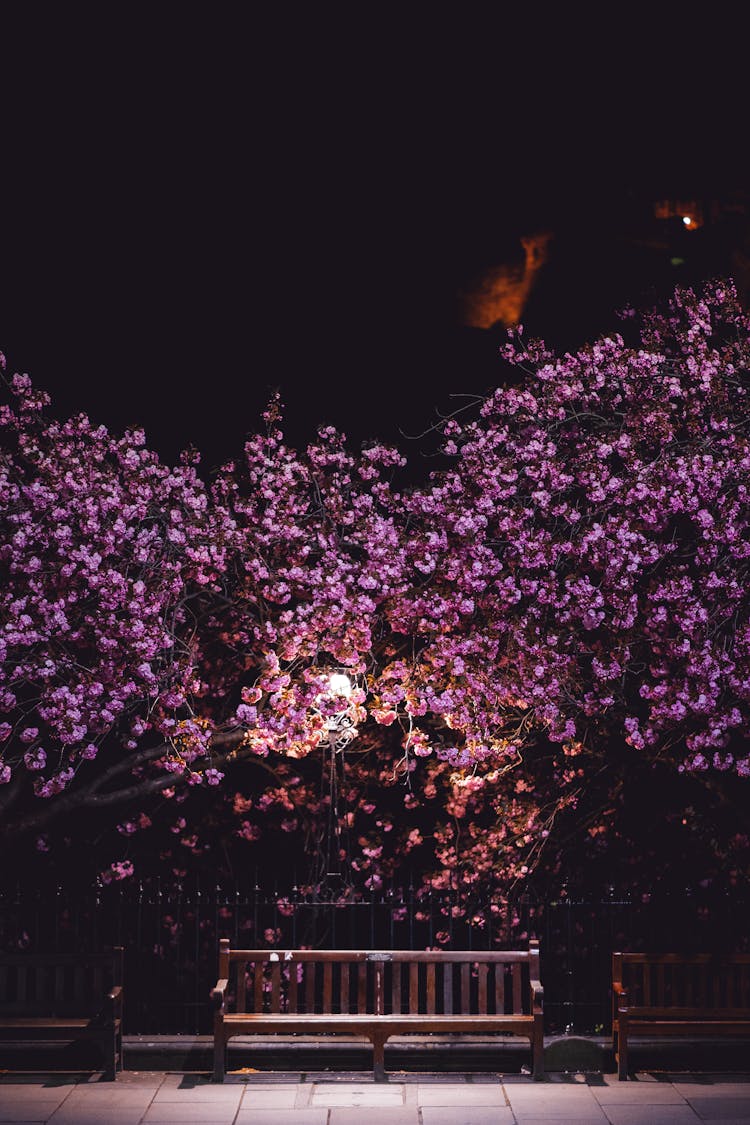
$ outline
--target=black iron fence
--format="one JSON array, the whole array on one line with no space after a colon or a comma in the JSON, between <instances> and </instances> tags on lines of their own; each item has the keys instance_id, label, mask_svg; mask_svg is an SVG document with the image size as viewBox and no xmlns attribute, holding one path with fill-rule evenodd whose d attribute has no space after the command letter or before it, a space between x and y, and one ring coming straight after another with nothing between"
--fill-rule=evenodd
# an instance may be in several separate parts
<instances>
[{"instance_id":1,"label":"black iron fence","mask_svg":"<svg viewBox=\"0 0 750 1125\"><path fill-rule=\"evenodd\" d=\"M526 894L513 898L493 895L470 901L442 891L419 895L414 889L383 891L356 901L339 901L336 896L273 891L256 883L228 886L166 885L157 880L136 885L116 884L74 894L62 887L36 890L25 885L0 890L0 946L5 949L62 950L125 946L125 1031L129 1034L209 1034L212 1025L208 994L216 979L218 938L227 936L235 946L249 948L511 948L539 937L548 1034L568 1030L583 1034L609 1031L611 1016L610 970L612 950L691 951L750 951L750 899L734 892L689 892L668 898L611 896L595 901L563 892L555 899L540 901Z\"/></svg>"}]
</instances>

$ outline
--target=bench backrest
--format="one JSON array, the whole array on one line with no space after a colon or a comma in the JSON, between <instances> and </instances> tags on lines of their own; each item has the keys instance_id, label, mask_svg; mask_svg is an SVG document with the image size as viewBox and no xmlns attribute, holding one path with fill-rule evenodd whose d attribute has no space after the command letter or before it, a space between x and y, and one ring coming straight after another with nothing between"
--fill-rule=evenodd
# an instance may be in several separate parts
<instances>
[{"instance_id":1,"label":"bench backrest","mask_svg":"<svg viewBox=\"0 0 750 1125\"><path fill-rule=\"evenodd\" d=\"M726 1011L750 1011L750 954L700 955L630 953L614 952L613 957L613 982L620 982L627 991L628 1007L703 1009Z\"/></svg>"},{"instance_id":2,"label":"bench backrest","mask_svg":"<svg viewBox=\"0 0 750 1125\"><path fill-rule=\"evenodd\" d=\"M481 952L412 951L248 950L231 949L228 940L221 939L219 957L219 978L229 980L228 992L234 1012L281 1014L482 1014L530 1014L530 978L539 979L539 943L532 941L528 950Z\"/></svg>"},{"instance_id":3,"label":"bench backrest","mask_svg":"<svg viewBox=\"0 0 750 1125\"><path fill-rule=\"evenodd\" d=\"M48 954L26 953L10 954L0 953L0 1015L52 1016L94 1016L101 1010L105 996L114 986L123 984L123 948L118 946L113 951L104 953L66 953Z\"/></svg>"}]
</instances>

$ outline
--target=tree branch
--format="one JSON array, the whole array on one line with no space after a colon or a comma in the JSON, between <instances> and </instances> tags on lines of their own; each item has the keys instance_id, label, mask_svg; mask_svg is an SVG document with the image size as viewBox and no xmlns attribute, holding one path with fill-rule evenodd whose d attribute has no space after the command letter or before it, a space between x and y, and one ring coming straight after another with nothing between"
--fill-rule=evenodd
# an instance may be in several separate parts
<instances>
[{"instance_id":1,"label":"tree branch","mask_svg":"<svg viewBox=\"0 0 750 1125\"><path fill-rule=\"evenodd\" d=\"M32 810L14 820L3 824L0 833L4 838L38 830L76 809L113 807L143 797L147 797L172 787L176 788L187 784L190 774L202 773L207 769L226 763L241 745L244 731L236 727L227 731L219 732L211 739L211 750L224 748L225 752L203 760L190 771L179 774L166 773L154 778L150 778L104 793L100 792L101 786L126 770L131 770L164 755L170 747L166 742L121 760L111 766L84 788L72 789L51 799L45 799L44 804ZM252 751L247 751L247 758L253 758Z\"/></svg>"}]
</instances>

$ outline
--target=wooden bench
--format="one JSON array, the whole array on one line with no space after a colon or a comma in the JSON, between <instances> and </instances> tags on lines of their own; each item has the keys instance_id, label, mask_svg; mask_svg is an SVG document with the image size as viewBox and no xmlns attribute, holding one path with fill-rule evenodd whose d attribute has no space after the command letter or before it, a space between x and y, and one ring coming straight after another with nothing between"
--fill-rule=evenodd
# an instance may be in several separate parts
<instances>
[{"instance_id":1,"label":"wooden bench","mask_svg":"<svg viewBox=\"0 0 750 1125\"><path fill-rule=\"evenodd\" d=\"M72 953L40 954L27 952L15 954L0 953L0 1042L38 1048L44 1043L65 1041L70 1044L92 1043L98 1046L105 1077L114 1081L117 1071L122 1069L123 948L117 947L108 953Z\"/></svg>"},{"instance_id":2,"label":"wooden bench","mask_svg":"<svg viewBox=\"0 0 750 1125\"><path fill-rule=\"evenodd\" d=\"M705 954L695 955L632 953L614 952L612 964L613 999L613 1046L620 1080L627 1079L629 1060L629 1040L631 1036L709 1036L742 1037L750 1035L750 954L716 956Z\"/></svg>"},{"instance_id":3,"label":"wooden bench","mask_svg":"<svg viewBox=\"0 0 750 1125\"><path fill-rule=\"evenodd\" d=\"M384 1043L392 1036L414 1033L510 1033L530 1039L534 1078L543 1077L543 990L539 978L539 942L531 940L528 950L487 952L405 951L248 950L231 949L228 939L220 940L218 982L212 993L214 1008L214 1082L224 1081L227 1042L234 1036L261 1033L354 1033L370 1040L374 1052L373 1071L375 1081L385 1081Z\"/></svg>"}]
</instances>

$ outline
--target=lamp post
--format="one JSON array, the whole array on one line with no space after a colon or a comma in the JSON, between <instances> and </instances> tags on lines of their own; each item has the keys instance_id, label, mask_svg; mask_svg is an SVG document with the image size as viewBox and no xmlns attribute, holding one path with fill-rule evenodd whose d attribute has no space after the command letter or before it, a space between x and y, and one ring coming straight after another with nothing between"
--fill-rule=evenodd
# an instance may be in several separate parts
<instances>
[{"instance_id":1,"label":"lamp post","mask_svg":"<svg viewBox=\"0 0 750 1125\"><path fill-rule=\"evenodd\" d=\"M329 676L328 689L321 695L320 702L328 705L320 708L328 741L329 777L329 808L324 873L326 878L334 877L341 878L341 825L338 813L339 787L337 755L341 757L341 778L344 779L344 751L357 735L356 718L356 706L352 700L353 685L348 675L341 673L334 673ZM329 710L332 701L343 701L346 705L335 710Z\"/></svg>"}]
</instances>

